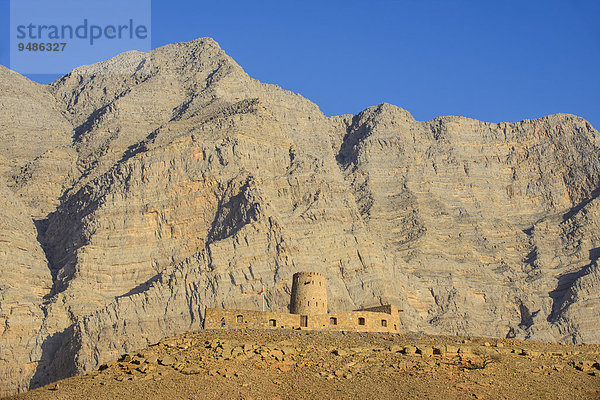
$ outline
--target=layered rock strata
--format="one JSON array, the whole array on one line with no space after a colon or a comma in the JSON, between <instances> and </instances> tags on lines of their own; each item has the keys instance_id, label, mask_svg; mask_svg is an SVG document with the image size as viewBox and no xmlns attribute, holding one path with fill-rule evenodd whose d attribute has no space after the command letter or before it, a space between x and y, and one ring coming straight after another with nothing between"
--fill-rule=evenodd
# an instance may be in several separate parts
<instances>
[{"instance_id":1,"label":"layered rock strata","mask_svg":"<svg viewBox=\"0 0 600 400\"><path fill-rule=\"evenodd\" d=\"M81 67L48 86L38 85L7 69L0 68L0 155L2 223L0 295L0 378L9 383L0 395L44 384L51 380L94 369L101 363L179 332L201 328L205 307L261 308L258 292L263 284L269 310L287 312L292 273L310 269L327 276L329 310L339 311L390 303L402 309L403 329L435 333L524 338L571 342L599 342L598 241L599 133L582 118L562 114L514 123L491 124L460 117L441 117L427 122L415 121L407 111L385 103L354 115L325 118L316 105L298 95L252 79L210 38L158 48L149 53L129 52L98 64Z\"/></svg>"}]
</instances>

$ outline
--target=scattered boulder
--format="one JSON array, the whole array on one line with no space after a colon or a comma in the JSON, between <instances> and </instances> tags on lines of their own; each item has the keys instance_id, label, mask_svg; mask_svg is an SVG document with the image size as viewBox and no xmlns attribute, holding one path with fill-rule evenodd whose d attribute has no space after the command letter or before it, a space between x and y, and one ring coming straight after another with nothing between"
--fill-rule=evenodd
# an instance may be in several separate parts
<instances>
[{"instance_id":1,"label":"scattered boulder","mask_svg":"<svg viewBox=\"0 0 600 400\"><path fill-rule=\"evenodd\" d=\"M398 345L391 345L389 351L392 353L398 353L402 352L404 348L402 346Z\"/></svg>"},{"instance_id":2,"label":"scattered boulder","mask_svg":"<svg viewBox=\"0 0 600 400\"><path fill-rule=\"evenodd\" d=\"M423 356L431 356L434 354L433 349L433 347L429 346L418 346L417 351L417 353Z\"/></svg>"},{"instance_id":3,"label":"scattered boulder","mask_svg":"<svg viewBox=\"0 0 600 400\"><path fill-rule=\"evenodd\" d=\"M283 354L287 356L296 354L297 352L297 351L294 347L284 346L285 347L281 347L281 352L282 350Z\"/></svg>"},{"instance_id":4,"label":"scattered boulder","mask_svg":"<svg viewBox=\"0 0 600 400\"><path fill-rule=\"evenodd\" d=\"M541 354L541 352L533 350L527 349L521 349L520 355L534 357L539 357Z\"/></svg>"},{"instance_id":5,"label":"scattered boulder","mask_svg":"<svg viewBox=\"0 0 600 400\"><path fill-rule=\"evenodd\" d=\"M284 354L280 349L276 349L271 351L271 356L276 359L276 360L281 361L284 359Z\"/></svg>"},{"instance_id":6,"label":"scattered boulder","mask_svg":"<svg viewBox=\"0 0 600 400\"><path fill-rule=\"evenodd\" d=\"M185 367L179 371L183 374L188 375L193 375L198 374L204 371L204 370L202 367L193 365L190 365Z\"/></svg>"},{"instance_id":7,"label":"scattered boulder","mask_svg":"<svg viewBox=\"0 0 600 400\"><path fill-rule=\"evenodd\" d=\"M167 355L158 359L159 364L163 365L164 366L171 366L177 361L172 357Z\"/></svg>"},{"instance_id":8,"label":"scattered boulder","mask_svg":"<svg viewBox=\"0 0 600 400\"><path fill-rule=\"evenodd\" d=\"M349 355L349 351L342 349L335 349L331 352L335 355L338 356L345 356Z\"/></svg>"},{"instance_id":9,"label":"scattered boulder","mask_svg":"<svg viewBox=\"0 0 600 400\"><path fill-rule=\"evenodd\" d=\"M459 347L454 345L448 344L446 344L445 347L445 353L448 354L457 354L459 351Z\"/></svg>"},{"instance_id":10,"label":"scattered boulder","mask_svg":"<svg viewBox=\"0 0 600 400\"><path fill-rule=\"evenodd\" d=\"M144 361L147 363L153 364L157 363L158 359L158 357L157 355L153 355L149 357Z\"/></svg>"}]
</instances>

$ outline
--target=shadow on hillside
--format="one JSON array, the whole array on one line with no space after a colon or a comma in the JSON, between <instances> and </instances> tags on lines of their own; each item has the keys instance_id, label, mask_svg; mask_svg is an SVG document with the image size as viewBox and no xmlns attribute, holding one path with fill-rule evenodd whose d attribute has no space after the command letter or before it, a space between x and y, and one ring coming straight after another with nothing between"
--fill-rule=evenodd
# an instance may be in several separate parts
<instances>
[{"instance_id":1,"label":"shadow on hillside","mask_svg":"<svg viewBox=\"0 0 600 400\"><path fill-rule=\"evenodd\" d=\"M553 299L552 311L547 318L548 322L555 322L558 317L559 312L565 301L565 296L577 279L587 274L592 266L595 265L600 256L600 247L589 250L589 255L590 263L579 270L561 275L558 278L558 282L556 288L548 294Z\"/></svg>"},{"instance_id":2,"label":"shadow on hillside","mask_svg":"<svg viewBox=\"0 0 600 400\"><path fill-rule=\"evenodd\" d=\"M58 350L70 348L70 346L65 346L65 339L72 337L73 331L73 326L70 327L61 332L57 332L47 337L44 341L41 347L42 351L42 355L35 372L30 381L29 390L35 389L61 379L71 376L74 371L73 359L63 352Z\"/></svg>"},{"instance_id":3,"label":"shadow on hillside","mask_svg":"<svg viewBox=\"0 0 600 400\"><path fill-rule=\"evenodd\" d=\"M161 274L157 274L148 280L142 283L128 291L128 292L118 296L114 299L117 299L131 296L137 294L142 293L149 289L152 285L160 279Z\"/></svg>"}]
</instances>

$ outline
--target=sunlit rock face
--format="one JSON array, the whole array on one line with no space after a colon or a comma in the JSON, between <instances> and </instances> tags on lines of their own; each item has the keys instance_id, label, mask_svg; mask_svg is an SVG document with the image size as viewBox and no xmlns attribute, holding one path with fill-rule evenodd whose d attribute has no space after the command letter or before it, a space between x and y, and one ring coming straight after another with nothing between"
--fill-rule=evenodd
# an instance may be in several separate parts
<instances>
[{"instance_id":1,"label":"sunlit rock face","mask_svg":"<svg viewBox=\"0 0 600 400\"><path fill-rule=\"evenodd\" d=\"M491 124L460 117L442 117L426 122L415 121L407 111L385 103L354 115L325 118L316 105L298 95L252 79L210 38L170 45L146 53L128 52L101 63L79 68L48 86L39 85L0 66L0 262L0 375L3 395L90 370L109 359L183 331L201 328L205 307L262 308L259 293L263 284L268 309L287 312L293 272L318 271L327 277L329 307L333 312L390 303L402 308L403 329L431 333L528 338L551 341L600 342L600 298L597 259L600 254L598 193L600 172L598 132L585 120L568 114L512 123Z\"/></svg>"}]
</instances>

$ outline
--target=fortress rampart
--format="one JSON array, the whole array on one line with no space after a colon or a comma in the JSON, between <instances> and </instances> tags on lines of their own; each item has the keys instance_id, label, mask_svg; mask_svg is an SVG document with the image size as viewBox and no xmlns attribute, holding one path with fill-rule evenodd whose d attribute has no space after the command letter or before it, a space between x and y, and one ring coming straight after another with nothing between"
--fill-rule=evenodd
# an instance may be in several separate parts
<instances>
[{"instance_id":1,"label":"fortress rampart","mask_svg":"<svg viewBox=\"0 0 600 400\"><path fill-rule=\"evenodd\" d=\"M392 305L382 305L348 312L328 313L326 285L325 275L314 272L299 272L293 275L290 303L290 313L250 310L207 308L205 313L204 324L204 329L292 329L338 331L375 332L398 332L400 327L399 309Z\"/></svg>"},{"instance_id":2,"label":"fortress rampart","mask_svg":"<svg viewBox=\"0 0 600 400\"><path fill-rule=\"evenodd\" d=\"M305 320L301 314L295 314L249 310L239 310L210 308L206 309L204 329L241 329L245 328L252 329L290 329L336 331L373 332L399 332L400 322L398 309L392 305L389 309L391 313L361 310L346 312L306 316Z\"/></svg>"}]
</instances>

